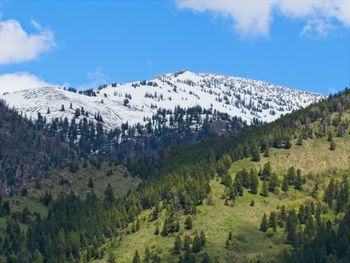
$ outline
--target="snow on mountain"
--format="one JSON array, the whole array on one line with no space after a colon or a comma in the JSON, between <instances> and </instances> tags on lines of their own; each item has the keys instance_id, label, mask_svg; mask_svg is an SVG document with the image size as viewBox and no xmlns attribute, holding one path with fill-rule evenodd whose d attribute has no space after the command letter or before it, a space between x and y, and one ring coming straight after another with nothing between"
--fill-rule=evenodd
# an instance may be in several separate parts
<instances>
[{"instance_id":1,"label":"snow on mountain","mask_svg":"<svg viewBox=\"0 0 350 263\"><path fill-rule=\"evenodd\" d=\"M231 116L237 116L250 123L255 118L261 121L270 122L285 114L325 98L323 95L286 88L260 81L212 74L194 73L187 71L181 71L173 74L166 74L148 81L142 81L124 84L111 84L99 89L77 93L56 87L48 87L34 88L9 92L0 91L0 99L4 99L9 105L28 117L36 119L39 112L49 120L53 118L66 118L71 119L75 116L79 119L83 118L82 113L89 119L95 121L98 114L102 116L104 126L111 129L117 127L126 122L130 124L143 123L146 117L151 118L159 108L173 110L177 106L184 108L192 107L198 105L205 109L214 109L220 112L227 113Z\"/></svg>"}]
</instances>

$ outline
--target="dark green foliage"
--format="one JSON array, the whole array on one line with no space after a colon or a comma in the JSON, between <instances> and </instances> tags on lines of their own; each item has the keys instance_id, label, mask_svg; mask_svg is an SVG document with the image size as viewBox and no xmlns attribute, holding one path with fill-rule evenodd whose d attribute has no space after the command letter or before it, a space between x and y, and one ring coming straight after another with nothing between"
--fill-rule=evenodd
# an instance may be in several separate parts
<instances>
[{"instance_id":1,"label":"dark green foliage","mask_svg":"<svg viewBox=\"0 0 350 263\"><path fill-rule=\"evenodd\" d=\"M298 242L297 230L298 218L295 211L294 210L290 210L288 214L286 220L286 229L285 227L286 237L287 243L292 244L290 245L296 246Z\"/></svg>"},{"instance_id":2,"label":"dark green foliage","mask_svg":"<svg viewBox=\"0 0 350 263\"><path fill-rule=\"evenodd\" d=\"M107 263L116 263L116 261L115 257L113 253L109 253L107 260Z\"/></svg>"},{"instance_id":3,"label":"dark green foliage","mask_svg":"<svg viewBox=\"0 0 350 263\"><path fill-rule=\"evenodd\" d=\"M264 181L262 186L262 190L261 195L265 197L268 197L269 187L267 182L265 181Z\"/></svg>"},{"instance_id":4,"label":"dark green foliage","mask_svg":"<svg viewBox=\"0 0 350 263\"><path fill-rule=\"evenodd\" d=\"M177 235L175 239L173 251L174 254L179 254L182 248L182 243L181 239L179 235Z\"/></svg>"},{"instance_id":5,"label":"dark green foliage","mask_svg":"<svg viewBox=\"0 0 350 263\"><path fill-rule=\"evenodd\" d=\"M193 240L192 246L192 250L194 253L198 253L201 250L202 246L201 240L197 232Z\"/></svg>"},{"instance_id":6,"label":"dark green foliage","mask_svg":"<svg viewBox=\"0 0 350 263\"><path fill-rule=\"evenodd\" d=\"M261 180L265 181L269 179L272 173L272 170L270 162L266 162L268 163L265 163L263 169L260 173Z\"/></svg>"},{"instance_id":7,"label":"dark green foliage","mask_svg":"<svg viewBox=\"0 0 350 263\"><path fill-rule=\"evenodd\" d=\"M141 261L138 251L136 250L132 260L132 263L141 263Z\"/></svg>"},{"instance_id":8,"label":"dark green foliage","mask_svg":"<svg viewBox=\"0 0 350 263\"><path fill-rule=\"evenodd\" d=\"M296 178L294 183L295 189L300 190L302 190L302 185L304 180L303 179L301 175L301 171L302 170L298 169L296 174Z\"/></svg>"},{"instance_id":9,"label":"dark green foliage","mask_svg":"<svg viewBox=\"0 0 350 263\"><path fill-rule=\"evenodd\" d=\"M269 222L268 226L272 228L274 232L276 232L277 224L277 217L276 212L273 211L270 213Z\"/></svg>"},{"instance_id":10,"label":"dark green foliage","mask_svg":"<svg viewBox=\"0 0 350 263\"><path fill-rule=\"evenodd\" d=\"M268 187L270 192L274 192L276 187L279 187L280 186L277 174L276 173L272 173L272 174L269 180Z\"/></svg>"},{"instance_id":11,"label":"dark green foliage","mask_svg":"<svg viewBox=\"0 0 350 263\"><path fill-rule=\"evenodd\" d=\"M91 189L93 189L94 188L94 184L92 179L90 176L88 183L88 187Z\"/></svg>"},{"instance_id":12,"label":"dark green foliage","mask_svg":"<svg viewBox=\"0 0 350 263\"><path fill-rule=\"evenodd\" d=\"M260 157L260 153L257 146L255 145L252 150L252 161L257 162L259 162L261 158Z\"/></svg>"},{"instance_id":13,"label":"dark green foliage","mask_svg":"<svg viewBox=\"0 0 350 263\"><path fill-rule=\"evenodd\" d=\"M257 173L255 169L252 169L250 173L250 192L253 194L257 194L258 190L259 183L259 179Z\"/></svg>"},{"instance_id":14,"label":"dark green foliage","mask_svg":"<svg viewBox=\"0 0 350 263\"><path fill-rule=\"evenodd\" d=\"M289 183L287 175L284 175L282 185L282 190L286 192L287 190L288 192L289 184Z\"/></svg>"},{"instance_id":15,"label":"dark green foliage","mask_svg":"<svg viewBox=\"0 0 350 263\"><path fill-rule=\"evenodd\" d=\"M267 216L268 215L264 214L261 221L260 227L260 231L265 232L267 231L269 225L268 221Z\"/></svg>"},{"instance_id":16,"label":"dark green foliage","mask_svg":"<svg viewBox=\"0 0 350 263\"><path fill-rule=\"evenodd\" d=\"M336 208L337 212L344 211L347 206L349 199L349 192L350 190L349 185L349 181L347 177L348 176L343 176L336 202Z\"/></svg>"},{"instance_id":17,"label":"dark green foliage","mask_svg":"<svg viewBox=\"0 0 350 263\"><path fill-rule=\"evenodd\" d=\"M115 199L112 186L109 183L106 187L104 194L105 195L105 199L104 199L106 203L110 204L114 202L115 200Z\"/></svg>"},{"instance_id":18,"label":"dark green foliage","mask_svg":"<svg viewBox=\"0 0 350 263\"><path fill-rule=\"evenodd\" d=\"M287 174L287 178L289 185L293 185L295 181L296 177L296 172L294 167L290 167L288 170Z\"/></svg>"},{"instance_id":19,"label":"dark green foliage","mask_svg":"<svg viewBox=\"0 0 350 263\"><path fill-rule=\"evenodd\" d=\"M161 233L162 236L166 236L170 233L178 232L180 229L179 221L177 216L173 213L166 217L166 218L164 222L163 227Z\"/></svg>"},{"instance_id":20,"label":"dark green foliage","mask_svg":"<svg viewBox=\"0 0 350 263\"><path fill-rule=\"evenodd\" d=\"M193 225L191 216L187 216L185 220L185 224L184 222L185 226L185 229L188 230L192 229L192 223Z\"/></svg>"}]
</instances>

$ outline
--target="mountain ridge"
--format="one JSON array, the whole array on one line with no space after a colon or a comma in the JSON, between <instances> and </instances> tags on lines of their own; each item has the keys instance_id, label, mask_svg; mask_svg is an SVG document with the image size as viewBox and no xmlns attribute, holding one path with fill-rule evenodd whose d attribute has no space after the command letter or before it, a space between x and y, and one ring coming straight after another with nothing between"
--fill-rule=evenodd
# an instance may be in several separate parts
<instances>
[{"instance_id":1,"label":"mountain ridge","mask_svg":"<svg viewBox=\"0 0 350 263\"><path fill-rule=\"evenodd\" d=\"M4 100L18 111L29 118L36 119L39 113L49 120L57 118L79 119L84 117L95 122L102 121L105 128L110 129L116 128L127 122L134 125L138 123L145 124L159 109L163 109L172 111L178 106L185 108L200 106L204 109L212 109L233 116L240 117L249 124L256 120L263 122L271 122L284 114L324 99L324 95L287 88L261 81L209 73L195 73L185 70L179 72L163 74L149 80L120 84L114 83L94 89L76 91L70 88L44 87L18 90L14 92L7 90L1 91L0 98Z\"/></svg>"}]
</instances>

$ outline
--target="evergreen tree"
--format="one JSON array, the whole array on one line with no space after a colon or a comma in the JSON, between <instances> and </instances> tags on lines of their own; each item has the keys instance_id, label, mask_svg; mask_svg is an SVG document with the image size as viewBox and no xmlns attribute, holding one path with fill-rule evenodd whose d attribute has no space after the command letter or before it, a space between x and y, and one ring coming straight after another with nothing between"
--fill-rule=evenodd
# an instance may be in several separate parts
<instances>
[{"instance_id":1,"label":"evergreen tree","mask_svg":"<svg viewBox=\"0 0 350 263\"><path fill-rule=\"evenodd\" d=\"M191 216L187 216L184 223L185 225L185 229L188 230L192 229L192 220Z\"/></svg>"},{"instance_id":2,"label":"evergreen tree","mask_svg":"<svg viewBox=\"0 0 350 263\"><path fill-rule=\"evenodd\" d=\"M349 182L348 178L345 176L343 176L342 181L338 195L337 200L336 206L337 212L345 211L345 209L348 203L349 199L349 190L350 192Z\"/></svg>"},{"instance_id":3,"label":"evergreen tree","mask_svg":"<svg viewBox=\"0 0 350 263\"><path fill-rule=\"evenodd\" d=\"M261 172L261 179L264 181L268 180L270 177L272 173L272 170L270 162L266 162L268 163L265 163L262 171Z\"/></svg>"},{"instance_id":4,"label":"evergreen tree","mask_svg":"<svg viewBox=\"0 0 350 263\"><path fill-rule=\"evenodd\" d=\"M276 173L272 173L271 177L270 177L268 185L269 189L270 192L274 192L275 188L279 186L279 181Z\"/></svg>"},{"instance_id":5,"label":"evergreen tree","mask_svg":"<svg viewBox=\"0 0 350 263\"><path fill-rule=\"evenodd\" d=\"M334 140L333 139L330 141L330 145L329 149L333 151L336 149L336 144Z\"/></svg>"},{"instance_id":6,"label":"evergreen tree","mask_svg":"<svg viewBox=\"0 0 350 263\"><path fill-rule=\"evenodd\" d=\"M277 217L276 212L272 211L270 214L269 221L269 227L271 227L272 228L274 232L276 232L277 224Z\"/></svg>"},{"instance_id":7,"label":"evergreen tree","mask_svg":"<svg viewBox=\"0 0 350 263\"><path fill-rule=\"evenodd\" d=\"M252 150L252 161L257 162L259 162L261 158L260 157L260 153L257 146L255 145Z\"/></svg>"},{"instance_id":8,"label":"evergreen tree","mask_svg":"<svg viewBox=\"0 0 350 263\"><path fill-rule=\"evenodd\" d=\"M108 184L106 187L104 194L105 195L105 199L104 199L107 203L111 203L115 201L115 199L112 186L110 185L112 184Z\"/></svg>"},{"instance_id":9,"label":"evergreen tree","mask_svg":"<svg viewBox=\"0 0 350 263\"><path fill-rule=\"evenodd\" d=\"M296 175L296 179L294 183L295 188L298 190L302 190L303 179L301 175L301 171L302 170L298 169Z\"/></svg>"},{"instance_id":10,"label":"evergreen tree","mask_svg":"<svg viewBox=\"0 0 350 263\"><path fill-rule=\"evenodd\" d=\"M323 200L327 203L330 208L332 208L333 198L334 200L335 194L334 196L335 188L335 181L332 177L325 191Z\"/></svg>"},{"instance_id":11,"label":"evergreen tree","mask_svg":"<svg viewBox=\"0 0 350 263\"><path fill-rule=\"evenodd\" d=\"M255 170L251 170L250 175L250 192L253 194L257 194L258 190L259 183L259 179L256 171Z\"/></svg>"},{"instance_id":12,"label":"evergreen tree","mask_svg":"<svg viewBox=\"0 0 350 263\"><path fill-rule=\"evenodd\" d=\"M264 181L262 186L262 190L261 195L265 197L268 197L269 187L267 182L265 181Z\"/></svg>"},{"instance_id":13,"label":"evergreen tree","mask_svg":"<svg viewBox=\"0 0 350 263\"><path fill-rule=\"evenodd\" d=\"M294 167L290 167L287 172L287 177L289 185L290 185L294 184L296 176L295 168Z\"/></svg>"},{"instance_id":14,"label":"evergreen tree","mask_svg":"<svg viewBox=\"0 0 350 263\"><path fill-rule=\"evenodd\" d=\"M284 175L282 185L282 190L286 192L288 191L289 185L288 179L287 175Z\"/></svg>"},{"instance_id":15,"label":"evergreen tree","mask_svg":"<svg viewBox=\"0 0 350 263\"><path fill-rule=\"evenodd\" d=\"M175 239L173 251L174 254L179 254L181 250L182 246L182 242L180 237L178 234Z\"/></svg>"},{"instance_id":16,"label":"evergreen tree","mask_svg":"<svg viewBox=\"0 0 350 263\"><path fill-rule=\"evenodd\" d=\"M260 231L265 232L267 231L268 227L268 220L266 215L265 212L262 218L262 220L260 226Z\"/></svg>"},{"instance_id":17,"label":"evergreen tree","mask_svg":"<svg viewBox=\"0 0 350 263\"><path fill-rule=\"evenodd\" d=\"M132 263L141 263L141 261L138 251L136 250L132 260Z\"/></svg>"},{"instance_id":18,"label":"evergreen tree","mask_svg":"<svg viewBox=\"0 0 350 263\"><path fill-rule=\"evenodd\" d=\"M201 244L201 239L198 235L198 234L197 232L193 240L192 246L192 250L194 253L198 253L201 249L202 245Z\"/></svg>"},{"instance_id":19,"label":"evergreen tree","mask_svg":"<svg viewBox=\"0 0 350 263\"><path fill-rule=\"evenodd\" d=\"M286 233L287 243L291 244L294 246L296 246L298 241L297 238L297 221L298 219L296 214L294 210L291 210L288 214L286 221L286 226L285 231Z\"/></svg>"}]
</instances>

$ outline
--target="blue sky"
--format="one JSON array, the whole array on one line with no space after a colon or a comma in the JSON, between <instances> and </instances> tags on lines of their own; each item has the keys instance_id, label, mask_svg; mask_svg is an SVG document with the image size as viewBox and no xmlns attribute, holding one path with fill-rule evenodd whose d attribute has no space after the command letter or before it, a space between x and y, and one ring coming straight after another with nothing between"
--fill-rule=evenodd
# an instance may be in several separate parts
<instances>
[{"instance_id":1,"label":"blue sky","mask_svg":"<svg viewBox=\"0 0 350 263\"><path fill-rule=\"evenodd\" d=\"M151 78L159 74L186 69L197 72L208 72L259 79L289 87L328 94L350 85L350 19L340 11L350 6L339 7L337 15L327 13L328 7L319 7L317 12L291 7L267 7L270 13L265 20L255 20L264 16L259 13L264 7L254 10L249 6L226 6L222 0L217 0L218 5L210 4L205 0L194 2L190 0L128 1L0 1L0 23L16 22L18 27L27 34L23 41L14 52L29 45L23 42L34 36L38 36L32 50L23 50L23 56L14 58L12 54L0 54L0 75L11 73L25 72L49 83L65 84L75 87L88 87L111 82L126 82ZM6 40L10 33L3 33L2 39L0 31L0 39L12 46L13 39Z\"/></svg>"}]
</instances>

